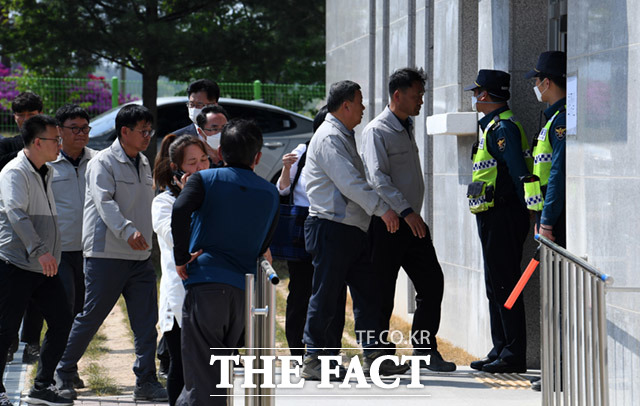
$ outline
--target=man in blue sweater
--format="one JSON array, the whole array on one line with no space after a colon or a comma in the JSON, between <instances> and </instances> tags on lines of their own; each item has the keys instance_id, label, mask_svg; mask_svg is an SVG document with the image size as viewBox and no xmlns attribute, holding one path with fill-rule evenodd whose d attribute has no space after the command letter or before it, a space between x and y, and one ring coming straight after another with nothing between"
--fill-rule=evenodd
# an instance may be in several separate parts
<instances>
[{"instance_id":1,"label":"man in blue sweater","mask_svg":"<svg viewBox=\"0 0 640 406\"><path fill-rule=\"evenodd\" d=\"M252 122L245 120L232 120L223 128L218 151L226 166L220 168L210 169L192 174L174 205L171 222L176 268L186 286L186 295L183 307L182 346L183 365L190 365L184 371L185 385L176 405L226 405L225 389L215 388L220 381L220 365L209 365L210 355L230 355L237 346L244 329L244 305L245 273L256 273L256 259L267 251L277 222L279 202L278 193L274 185L256 175L253 170L260 160L263 140L259 128Z\"/></svg>"}]
</instances>

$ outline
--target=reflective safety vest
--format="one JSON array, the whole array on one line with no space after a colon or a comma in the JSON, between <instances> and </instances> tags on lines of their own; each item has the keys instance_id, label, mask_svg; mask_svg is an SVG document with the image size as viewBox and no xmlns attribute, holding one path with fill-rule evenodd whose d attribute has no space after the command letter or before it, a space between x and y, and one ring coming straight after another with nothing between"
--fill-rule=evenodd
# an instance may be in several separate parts
<instances>
[{"instance_id":1,"label":"reflective safety vest","mask_svg":"<svg viewBox=\"0 0 640 406\"><path fill-rule=\"evenodd\" d=\"M498 173L497 166L497 160L489 153L487 145L487 134L492 130L497 129L501 120L510 120L518 127L521 138L522 153L528 170L532 170L532 159L525 133L520 123L516 121L511 110L506 110L498 115L487 125L473 154L472 179L472 183L468 186L467 196L469 200L469 208L472 214L483 212L494 206L495 185Z\"/></svg>"},{"instance_id":2,"label":"reflective safety vest","mask_svg":"<svg viewBox=\"0 0 640 406\"><path fill-rule=\"evenodd\" d=\"M550 118L540 132L533 150L534 161L533 168L533 177L528 181L524 181L525 201L529 210L538 211L542 211L544 204L544 197L542 193L542 188L548 184L552 162L552 157L553 149L549 137L549 133L554 121L562 109L560 109Z\"/></svg>"}]
</instances>

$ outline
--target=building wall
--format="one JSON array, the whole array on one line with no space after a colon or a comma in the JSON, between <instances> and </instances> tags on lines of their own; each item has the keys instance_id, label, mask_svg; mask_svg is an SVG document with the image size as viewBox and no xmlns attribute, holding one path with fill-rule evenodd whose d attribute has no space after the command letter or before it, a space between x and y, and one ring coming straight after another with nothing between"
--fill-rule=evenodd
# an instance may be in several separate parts
<instances>
[{"instance_id":1,"label":"building wall","mask_svg":"<svg viewBox=\"0 0 640 406\"><path fill-rule=\"evenodd\" d=\"M640 195L640 168L638 164L640 152L640 98L637 93L640 82L640 1L612 0L605 3L593 0L570 0L568 7L568 75L577 77L577 132L567 136L567 203L568 249L581 256L586 255L589 262L604 272L614 277L614 287L640 287L638 252L640 244L640 213L637 208ZM610 399L612 405L625 405L640 404L640 292L623 293L612 290L607 293L607 319L609 354Z\"/></svg>"}]
</instances>

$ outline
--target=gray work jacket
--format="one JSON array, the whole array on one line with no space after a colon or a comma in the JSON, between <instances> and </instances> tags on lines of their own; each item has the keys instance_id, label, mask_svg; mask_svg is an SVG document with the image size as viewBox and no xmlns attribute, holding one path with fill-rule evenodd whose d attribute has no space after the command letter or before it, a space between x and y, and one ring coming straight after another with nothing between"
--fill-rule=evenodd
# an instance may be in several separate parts
<instances>
[{"instance_id":1,"label":"gray work jacket","mask_svg":"<svg viewBox=\"0 0 640 406\"><path fill-rule=\"evenodd\" d=\"M152 240L151 206L154 195L150 165L146 157L139 152L139 167L138 171L125 152L117 138L110 147L99 152L88 163L86 175L86 192L82 232L84 257L89 257L134 260L146 260L150 255ZM133 250L126 241L136 231L140 231L150 248L143 251Z\"/></svg>"},{"instance_id":2,"label":"gray work jacket","mask_svg":"<svg viewBox=\"0 0 640 406\"><path fill-rule=\"evenodd\" d=\"M45 178L45 183L28 159L22 149L14 159L9 162L0 173L0 258L22 269L33 272L42 273L42 267L38 259L47 252L54 256L59 264L61 255L61 241L59 229L57 225L57 215L53 192L51 186L51 170L50 166Z\"/></svg>"},{"instance_id":3,"label":"gray work jacket","mask_svg":"<svg viewBox=\"0 0 640 406\"><path fill-rule=\"evenodd\" d=\"M368 183L398 215L409 208L420 215L424 197L425 188L418 149L413 132L409 133L388 106L365 127L362 136L362 158L365 166Z\"/></svg>"},{"instance_id":4,"label":"gray work jacket","mask_svg":"<svg viewBox=\"0 0 640 406\"><path fill-rule=\"evenodd\" d=\"M60 153L57 159L50 164L53 171L52 184L58 216L58 224L60 229L62 240L62 252L82 251L82 223L81 218L83 211L85 196L85 175L88 163L91 158L97 154L95 150L85 147L83 155L80 160L79 166L76 169L71 162Z\"/></svg>"},{"instance_id":5,"label":"gray work jacket","mask_svg":"<svg viewBox=\"0 0 640 406\"><path fill-rule=\"evenodd\" d=\"M339 120L329 113L312 138L307 153L306 163L303 170L303 175L306 179L306 192L310 201L309 214L316 217L330 220L360 228L365 233L368 229L371 215L381 216L390 208L367 183L364 172L364 166L360 157L357 152L353 131L349 131Z\"/></svg>"}]
</instances>

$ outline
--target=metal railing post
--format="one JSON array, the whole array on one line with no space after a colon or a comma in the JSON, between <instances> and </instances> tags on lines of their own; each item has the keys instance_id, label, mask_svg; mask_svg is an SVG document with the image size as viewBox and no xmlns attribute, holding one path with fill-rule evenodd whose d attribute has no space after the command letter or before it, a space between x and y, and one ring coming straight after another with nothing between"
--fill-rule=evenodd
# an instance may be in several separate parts
<instances>
[{"instance_id":1,"label":"metal railing post","mask_svg":"<svg viewBox=\"0 0 640 406\"><path fill-rule=\"evenodd\" d=\"M559 268L561 284L560 288L561 306L561 315L562 321L560 335L561 343L560 352L561 350L560 367L560 386L556 387L556 391L560 391L563 393L564 405L569 405L570 387L567 381L568 373L568 368L570 360L570 356L569 352L571 341L569 326L569 320L570 316L569 312L568 293L568 282L569 284L567 262L563 259L561 259Z\"/></svg>"},{"instance_id":2,"label":"metal railing post","mask_svg":"<svg viewBox=\"0 0 640 406\"><path fill-rule=\"evenodd\" d=\"M560 259L558 255L554 253L553 267L552 265L553 283L553 323L552 327L553 335L553 344L554 364L551 372L553 375L553 386L549 387L552 392L555 393L555 404L560 404L561 400L560 382L561 360L561 338L560 320L561 316L560 301L560 280L559 263Z\"/></svg>"},{"instance_id":3,"label":"metal railing post","mask_svg":"<svg viewBox=\"0 0 640 406\"><path fill-rule=\"evenodd\" d=\"M266 369L263 360L263 356L275 355L276 297L275 285L279 283L279 278L267 260L262 256L257 262L257 273L255 279L253 274L245 274L246 289L245 294L245 340L246 354L256 358L252 361L253 369ZM245 388L245 406L273 406L275 402L275 388L263 388L264 381L264 374L260 374L253 380L257 388ZM270 374L275 378L275 364L272 362Z\"/></svg>"},{"instance_id":4,"label":"metal railing post","mask_svg":"<svg viewBox=\"0 0 640 406\"><path fill-rule=\"evenodd\" d=\"M584 389L586 384L586 378L583 386L583 380L586 376L579 372L584 370L585 360L585 345L584 336L585 332L584 327L585 320L584 313L584 303L585 299L584 292L584 282L581 271L579 273L577 266L574 265L576 284L577 297L576 301L577 307L577 318L576 322L577 330L577 372L577 387L578 405L584 405L585 403Z\"/></svg>"},{"instance_id":5,"label":"metal railing post","mask_svg":"<svg viewBox=\"0 0 640 406\"><path fill-rule=\"evenodd\" d=\"M551 291L550 284L549 265L551 254L544 246L541 252L541 288L542 312L541 316L542 328L541 368L542 367L541 373L542 385L543 388L549 388L551 383L551 355L550 346L551 342L549 325L551 312L551 305L549 295ZM550 391L542 390L543 405L550 405L551 402Z\"/></svg>"},{"instance_id":6,"label":"metal railing post","mask_svg":"<svg viewBox=\"0 0 640 406\"><path fill-rule=\"evenodd\" d=\"M587 273L583 274L585 293L584 291L585 299L584 304L585 326L585 367L586 375L585 373L586 405L591 406L593 397L592 394L595 389L593 385L595 371L592 369L593 357L593 345L591 331L591 325L590 308L592 305L592 298L591 294L592 284L592 279Z\"/></svg>"},{"instance_id":7,"label":"metal railing post","mask_svg":"<svg viewBox=\"0 0 640 406\"><path fill-rule=\"evenodd\" d=\"M600 397L602 405L607 405L609 397L608 394L608 365L607 342L606 313L604 287L604 283L597 283L597 294L599 303L601 304L598 308L598 326L600 346L599 350L600 354L599 360L600 362L599 366L600 376Z\"/></svg>"},{"instance_id":8,"label":"metal railing post","mask_svg":"<svg viewBox=\"0 0 640 406\"><path fill-rule=\"evenodd\" d=\"M253 319L255 298L254 295L254 284L255 278L253 274L245 274L245 345L246 355L249 356L255 355L254 350L255 345L254 338L254 332ZM252 406L254 397L253 394L254 389L250 388L245 388L245 406Z\"/></svg>"}]
</instances>

